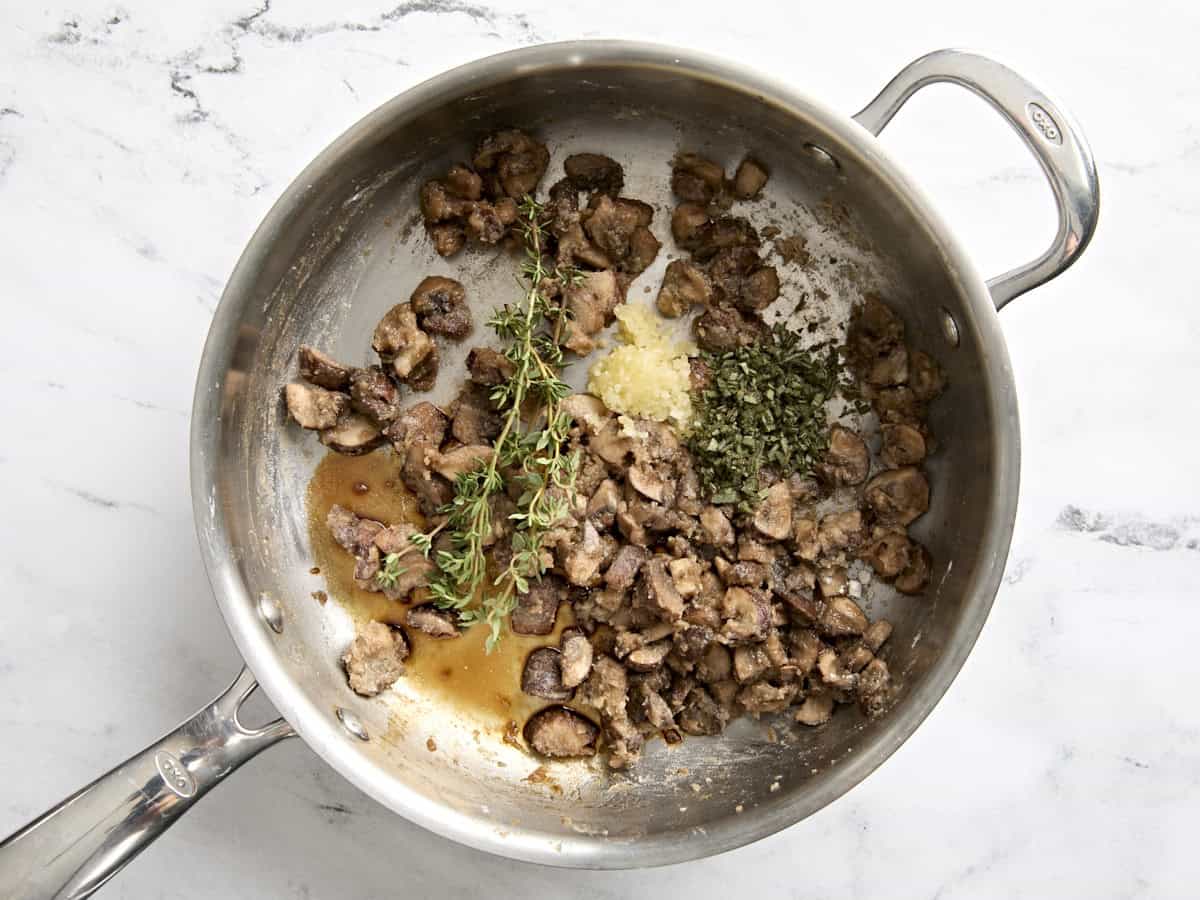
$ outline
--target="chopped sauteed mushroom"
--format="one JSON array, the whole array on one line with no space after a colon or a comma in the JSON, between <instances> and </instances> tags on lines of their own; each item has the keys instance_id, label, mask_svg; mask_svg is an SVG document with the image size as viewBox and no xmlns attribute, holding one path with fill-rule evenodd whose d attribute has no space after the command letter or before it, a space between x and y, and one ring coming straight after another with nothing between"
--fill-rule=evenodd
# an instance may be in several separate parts
<instances>
[{"instance_id":1,"label":"chopped sauteed mushroom","mask_svg":"<svg viewBox=\"0 0 1200 900\"><path fill-rule=\"evenodd\" d=\"M770 167L754 154L722 161L683 149L660 174L677 201L667 224L651 205L629 195L623 165L598 151L573 153L542 187L551 152L533 134L509 128L482 138L472 154L422 184L416 198L434 252L442 256L499 245L518 255L524 291L483 306L466 274L421 276L408 298L383 311L365 352L348 365L312 345L298 347L298 380L283 387L281 415L337 453L356 456L386 445L391 478L320 506L320 518L355 587L391 609L359 628L341 658L351 690L369 698L388 689L411 666L424 679L423 654L449 653L478 641L511 656L515 684L488 686L533 708L520 731L529 752L556 761L600 755L613 770L635 766L648 740L720 735L740 715L818 729L837 715L876 717L890 709L904 685L894 683L890 663L908 648L913 635L877 616L877 599L916 605L947 568L926 512L942 497L923 467L938 448L927 415L948 383L937 360L908 343L904 318L875 294L853 298L844 345L816 340L816 324L785 269L767 264L764 245ZM589 393L572 393L560 374L573 358L589 358ZM673 242L661 281L630 289L659 255L664 240ZM391 489L412 517L388 518L375 498ZM463 357L451 345L472 335L479 344ZM667 337L673 319L695 342ZM614 321L620 344L605 349ZM423 398L438 378L454 380Z\"/></svg>"}]
</instances>

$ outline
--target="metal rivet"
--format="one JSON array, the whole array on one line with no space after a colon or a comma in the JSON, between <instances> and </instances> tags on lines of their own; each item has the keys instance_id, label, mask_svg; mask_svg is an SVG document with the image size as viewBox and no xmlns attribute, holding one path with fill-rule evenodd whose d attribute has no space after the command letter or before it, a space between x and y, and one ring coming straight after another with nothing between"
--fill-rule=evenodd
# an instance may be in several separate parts
<instances>
[{"instance_id":1,"label":"metal rivet","mask_svg":"<svg viewBox=\"0 0 1200 900\"><path fill-rule=\"evenodd\" d=\"M277 601L265 592L259 595L258 610L260 616L275 633L283 633L283 612Z\"/></svg>"},{"instance_id":2,"label":"metal rivet","mask_svg":"<svg viewBox=\"0 0 1200 900\"><path fill-rule=\"evenodd\" d=\"M810 142L804 144L803 147L818 163L831 169L836 170L840 168L840 163L833 155L823 148Z\"/></svg>"},{"instance_id":3,"label":"metal rivet","mask_svg":"<svg viewBox=\"0 0 1200 900\"><path fill-rule=\"evenodd\" d=\"M343 726L349 733L360 740L365 741L369 740L369 735L361 721L354 713L344 708L338 707L335 714Z\"/></svg>"},{"instance_id":4,"label":"metal rivet","mask_svg":"<svg viewBox=\"0 0 1200 900\"><path fill-rule=\"evenodd\" d=\"M941 324L944 336L948 343L953 347L958 347L960 339L958 327L956 321L950 312L942 306L941 311Z\"/></svg>"}]
</instances>

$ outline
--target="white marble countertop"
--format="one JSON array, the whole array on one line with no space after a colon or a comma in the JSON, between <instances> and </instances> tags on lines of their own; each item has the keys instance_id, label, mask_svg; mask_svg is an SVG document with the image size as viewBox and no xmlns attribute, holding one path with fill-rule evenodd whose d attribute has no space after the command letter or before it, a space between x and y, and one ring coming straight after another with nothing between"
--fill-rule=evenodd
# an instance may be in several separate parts
<instances>
[{"instance_id":1,"label":"white marble countertop","mask_svg":"<svg viewBox=\"0 0 1200 900\"><path fill-rule=\"evenodd\" d=\"M696 1L685 14L642 0L613 0L586 10L540 0L481 6L469 0L216 2L184 4L74 0L73 4L6 4L0 14L0 363L1 490L6 510L0 558L7 594L0 608L0 831L7 833L164 731L223 687L239 663L204 577L192 528L187 476L188 419L195 369L221 287L255 225L298 170L345 127L397 92L456 63L522 44L587 36L636 37L698 47L754 64L852 112L913 56L944 45L990 50L1056 94L1083 124L1098 158L1104 199L1099 234L1078 267L1003 312L1020 395L1024 449L1020 507L1008 574L982 638L949 694L915 736L864 784L810 819L758 844L711 860L645 873L571 873L511 863L456 846L406 823L356 791L297 740L266 753L202 804L112 883L105 896L136 898L618 896L728 896L731 884L759 896L1174 897L1196 896L1195 812L1200 806L1200 719L1193 648L1200 625L1200 470L1195 461L1200 309L1191 262L1200 229L1200 10L1152 3L1050 4L1019 0L977 12L962 2L797 4L780 14L765 3ZM1033 256L1052 235L1050 196L1016 138L979 101L949 87L923 92L889 129L885 139L927 185L988 275Z\"/></svg>"}]
</instances>

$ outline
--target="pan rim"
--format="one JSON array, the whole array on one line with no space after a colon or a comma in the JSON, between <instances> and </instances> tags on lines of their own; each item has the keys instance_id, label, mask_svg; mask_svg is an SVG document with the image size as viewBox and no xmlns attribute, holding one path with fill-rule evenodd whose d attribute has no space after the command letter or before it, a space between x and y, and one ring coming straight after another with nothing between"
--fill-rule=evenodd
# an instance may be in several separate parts
<instances>
[{"instance_id":1,"label":"pan rim","mask_svg":"<svg viewBox=\"0 0 1200 900\"><path fill-rule=\"evenodd\" d=\"M541 44L486 57L446 71L394 97L355 123L319 154L285 189L249 240L226 285L206 339L197 378L190 431L190 476L195 524L205 568L219 608L236 646L271 701L307 744L353 784L404 818L444 837L499 856L546 865L575 868L620 869L667 865L715 855L767 837L821 810L865 779L907 740L948 690L978 638L1000 585L1014 526L1019 482L1019 427L1012 370L996 311L981 275L921 187L893 160L880 142L851 118L769 76L709 54L655 43L614 40L588 40ZM985 352L979 363L989 387L995 468L990 511L983 532L980 569L952 641L921 683L889 717L889 725L847 759L821 786L776 807L725 819L706 828L706 833L664 832L634 841L619 842L597 837L506 828L503 836L491 822L449 809L407 788L380 766L368 765L331 713L314 705L286 672L271 636L256 615L250 591L234 564L234 550L217 495L215 468L221 436L221 400L242 309L253 300L252 287L270 246L270 235L305 202L311 186L361 139L420 109L458 97L480 83L541 71L607 66L657 68L695 79L712 81L815 119L869 158L885 183L913 209L935 239L937 251L960 288L971 320L958 326L974 328Z\"/></svg>"}]
</instances>

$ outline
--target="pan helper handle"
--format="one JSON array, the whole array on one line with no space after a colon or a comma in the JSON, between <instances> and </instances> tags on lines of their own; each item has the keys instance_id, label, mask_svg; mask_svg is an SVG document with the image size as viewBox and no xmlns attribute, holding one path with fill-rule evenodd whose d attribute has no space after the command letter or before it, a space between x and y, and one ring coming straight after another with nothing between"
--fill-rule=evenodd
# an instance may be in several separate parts
<instances>
[{"instance_id":1,"label":"pan helper handle","mask_svg":"<svg viewBox=\"0 0 1200 900\"><path fill-rule=\"evenodd\" d=\"M0 845L0 894L13 900L40 900L52 898L88 898L221 780L264 749L295 733L282 718L256 730L244 727L237 717L242 704L258 685L246 668L228 689L176 729L8 837Z\"/></svg>"},{"instance_id":2,"label":"pan helper handle","mask_svg":"<svg viewBox=\"0 0 1200 900\"><path fill-rule=\"evenodd\" d=\"M1058 215L1058 231L1050 247L1037 259L987 281L997 311L1016 297L1057 276L1076 261L1094 235L1099 211L1099 187L1093 155L1075 120L1064 109L1013 70L985 56L961 50L946 49L927 54L905 67L855 118L858 123L877 136L906 101L923 86L940 82L954 83L973 91L994 107L1019 134L1037 159L1054 193Z\"/></svg>"}]
</instances>

